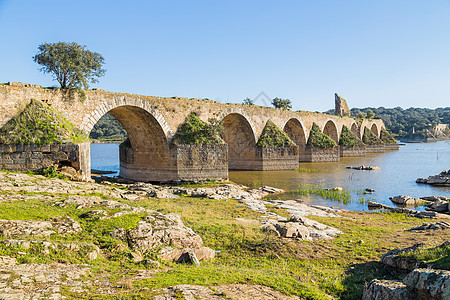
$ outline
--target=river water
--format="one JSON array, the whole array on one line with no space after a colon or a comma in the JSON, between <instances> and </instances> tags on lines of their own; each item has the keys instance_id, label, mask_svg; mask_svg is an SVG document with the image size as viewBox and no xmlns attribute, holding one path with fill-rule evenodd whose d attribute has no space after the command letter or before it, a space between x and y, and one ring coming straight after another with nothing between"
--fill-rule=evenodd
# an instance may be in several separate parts
<instances>
[{"instance_id":1,"label":"river water","mask_svg":"<svg viewBox=\"0 0 450 300\"><path fill-rule=\"evenodd\" d=\"M374 201L392 206L389 196L406 195L415 197L432 196L441 196L450 197L450 188L428 186L414 183L418 177L426 177L437 174L446 169L450 169L450 140L433 143L412 143L401 146L399 151L394 151L381 154L369 154L365 157L341 158L339 162L321 163L300 163L298 170L284 171L229 171L229 177L231 181L253 187L264 185L272 186L286 190L288 192L278 197L282 199L301 199L308 204L316 204L340 207L356 211L367 210L367 201ZM118 144L92 144L91 151L91 163L93 169L119 171ZM299 184L302 189L309 188L327 188L342 187L346 195L345 199L331 200L315 195L297 194ZM364 171L345 169L350 165L367 165L380 167L380 170ZM366 187L376 191L372 194L366 194L362 192Z\"/></svg>"}]
</instances>

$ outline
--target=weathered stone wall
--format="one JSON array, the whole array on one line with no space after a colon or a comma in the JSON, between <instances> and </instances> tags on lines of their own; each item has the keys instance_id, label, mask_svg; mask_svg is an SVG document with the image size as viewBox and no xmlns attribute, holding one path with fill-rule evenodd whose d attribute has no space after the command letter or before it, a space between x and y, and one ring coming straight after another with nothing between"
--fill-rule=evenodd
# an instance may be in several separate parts
<instances>
[{"instance_id":1,"label":"weathered stone wall","mask_svg":"<svg viewBox=\"0 0 450 300\"><path fill-rule=\"evenodd\" d=\"M284 130L299 147L299 161L336 161L340 158L338 148L332 151L314 150L304 151L305 144L309 136L313 123L318 124L321 130L337 142L344 125L361 137L365 127L370 128L378 137L384 124L382 120L367 120L357 121L352 118L302 111L295 112L287 110L253 105L229 104L222 104L216 101L175 97L167 98L108 92L101 90L87 90L85 100L81 101L76 97L70 100L59 89L19 83L11 83L7 85L0 85L0 127L21 111L33 98L44 102L59 112L79 129L89 132L100 118L108 112L112 115L123 125L129 136L131 148L120 149L121 176L133 179L146 181L179 180L178 155L190 155L197 152L173 151L169 145L178 127L192 111L205 122L210 118L215 118L224 122L224 136L228 151L228 169L233 170L241 170L282 169L293 168L292 155L289 151L256 150L256 142L268 121L273 121L275 125ZM185 164L183 168L193 169L193 176L209 176L204 165ZM222 155L223 151L218 148L216 155Z\"/></svg>"},{"instance_id":2,"label":"weathered stone wall","mask_svg":"<svg viewBox=\"0 0 450 300\"><path fill-rule=\"evenodd\" d=\"M390 151L399 150L399 144L397 143L394 143L390 144L384 144L384 150L386 151Z\"/></svg>"},{"instance_id":3,"label":"weathered stone wall","mask_svg":"<svg viewBox=\"0 0 450 300\"><path fill-rule=\"evenodd\" d=\"M350 115L350 111L348 106L346 100L342 98L336 93L335 94L335 115L342 116L348 116Z\"/></svg>"},{"instance_id":4,"label":"weathered stone wall","mask_svg":"<svg viewBox=\"0 0 450 300\"><path fill-rule=\"evenodd\" d=\"M136 164L136 154L133 148L124 147L120 147L119 153L120 161L120 176L126 178L139 181L152 182L201 181L212 179L219 180L224 180L228 179L228 159L227 144L195 145L177 145L171 144L169 148L169 155L165 166L152 165L150 161L146 164L140 161Z\"/></svg>"},{"instance_id":5,"label":"weathered stone wall","mask_svg":"<svg viewBox=\"0 0 450 300\"><path fill-rule=\"evenodd\" d=\"M78 180L89 180L91 175L90 162L90 143L82 143L80 144L49 144L40 146L38 145L0 145L0 169L4 169L14 171L38 171L46 167L54 165L64 165L73 167L77 170Z\"/></svg>"},{"instance_id":6,"label":"weathered stone wall","mask_svg":"<svg viewBox=\"0 0 450 300\"><path fill-rule=\"evenodd\" d=\"M220 180L228 180L228 161L227 144L208 144L206 145L171 145L170 150L172 154L176 156L176 160L177 180L182 181L191 181L195 180L202 181L211 179Z\"/></svg>"},{"instance_id":7,"label":"weathered stone wall","mask_svg":"<svg viewBox=\"0 0 450 300\"><path fill-rule=\"evenodd\" d=\"M339 146L340 150L340 157L358 157L365 156L366 154L366 150L365 146L358 146L354 147L344 146L340 145L342 146Z\"/></svg>"},{"instance_id":8,"label":"weathered stone wall","mask_svg":"<svg viewBox=\"0 0 450 300\"><path fill-rule=\"evenodd\" d=\"M339 161L340 154L339 147L340 146L336 146L336 147L328 149L315 148L311 148L307 147L303 153L300 153L301 156L300 159L301 162L335 162Z\"/></svg>"},{"instance_id":9,"label":"weathered stone wall","mask_svg":"<svg viewBox=\"0 0 450 300\"><path fill-rule=\"evenodd\" d=\"M265 171L272 170L292 170L298 168L299 156L297 147L256 147L256 157L258 161L257 167L254 169L257 170Z\"/></svg>"},{"instance_id":10,"label":"weathered stone wall","mask_svg":"<svg viewBox=\"0 0 450 300\"><path fill-rule=\"evenodd\" d=\"M367 145L365 146L366 150L366 153L383 153L385 150L385 144L377 144L373 145Z\"/></svg>"},{"instance_id":11,"label":"weathered stone wall","mask_svg":"<svg viewBox=\"0 0 450 300\"><path fill-rule=\"evenodd\" d=\"M77 127L88 132L92 129L96 122L106 113L118 107L135 107L143 110L154 117L169 141L179 125L184 122L190 112L196 112L201 119L207 121L209 117L221 120L230 114L235 113L243 116L254 132L255 140L257 140L268 120L272 120L282 130L290 119L297 119L305 132L305 140L307 140L313 121L323 129L328 121L333 122L339 137L344 124L349 128L356 122L353 118L328 115L304 111L295 112L287 110L253 105L225 104L209 100L175 97L169 98L108 92L99 89L86 91L86 99L80 102L77 98L69 99L62 94L58 88L45 88L35 85L19 83L11 83L7 85L0 85L0 127L14 116L21 112L31 99L35 99L45 102L61 113ZM365 120L359 125L361 132L366 125L369 129L375 123L379 133L384 124L381 120ZM119 113L119 122L122 122L121 118Z\"/></svg>"}]
</instances>

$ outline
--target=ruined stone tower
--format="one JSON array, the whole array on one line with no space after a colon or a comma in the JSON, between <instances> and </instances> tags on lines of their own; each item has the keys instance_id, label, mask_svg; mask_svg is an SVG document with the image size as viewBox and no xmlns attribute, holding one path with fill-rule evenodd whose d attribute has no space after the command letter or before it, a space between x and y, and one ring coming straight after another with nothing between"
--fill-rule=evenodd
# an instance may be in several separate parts
<instances>
[{"instance_id":1,"label":"ruined stone tower","mask_svg":"<svg viewBox=\"0 0 450 300\"><path fill-rule=\"evenodd\" d=\"M350 116L350 111L348 106L346 100L342 98L336 93L335 94L335 115L342 116Z\"/></svg>"}]
</instances>

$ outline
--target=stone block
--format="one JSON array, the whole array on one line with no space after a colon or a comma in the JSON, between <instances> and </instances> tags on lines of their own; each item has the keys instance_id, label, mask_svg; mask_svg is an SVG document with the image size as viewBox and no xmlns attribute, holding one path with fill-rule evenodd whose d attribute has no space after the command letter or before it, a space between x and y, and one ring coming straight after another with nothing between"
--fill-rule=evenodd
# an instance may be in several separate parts
<instances>
[{"instance_id":1,"label":"stone block","mask_svg":"<svg viewBox=\"0 0 450 300\"><path fill-rule=\"evenodd\" d=\"M337 147L327 149L315 148L311 148L307 147L304 152L300 154L299 161L302 162L334 162L339 161L340 153L338 145Z\"/></svg>"},{"instance_id":2,"label":"stone block","mask_svg":"<svg viewBox=\"0 0 450 300\"><path fill-rule=\"evenodd\" d=\"M364 146L351 147L345 146L339 146L340 150L340 157L358 157L365 156L366 154L366 150Z\"/></svg>"},{"instance_id":3,"label":"stone block","mask_svg":"<svg viewBox=\"0 0 450 300\"><path fill-rule=\"evenodd\" d=\"M366 153L384 153L385 151L385 145L383 144L376 144L374 145L367 145L365 146L366 150Z\"/></svg>"}]
</instances>

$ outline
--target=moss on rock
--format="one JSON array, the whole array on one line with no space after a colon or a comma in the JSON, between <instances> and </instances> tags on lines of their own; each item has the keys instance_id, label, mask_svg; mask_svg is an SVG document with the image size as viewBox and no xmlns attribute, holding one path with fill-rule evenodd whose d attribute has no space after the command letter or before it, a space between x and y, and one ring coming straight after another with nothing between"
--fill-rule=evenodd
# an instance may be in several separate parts
<instances>
[{"instance_id":1,"label":"moss on rock","mask_svg":"<svg viewBox=\"0 0 450 300\"><path fill-rule=\"evenodd\" d=\"M328 136L326 134L322 133L319 126L315 123L313 123L307 143L307 147L312 148L317 148L328 149L337 146L336 142Z\"/></svg>"},{"instance_id":2,"label":"moss on rock","mask_svg":"<svg viewBox=\"0 0 450 300\"><path fill-rule=\"evenodd\" d=\"M0 130L0 144L14 145L23 144L34 144L41 145L46 144L70 142L77 143L84 142L89 140L88 136L78 130L60 114L52 109L52 108L37 100L32 99L31 101L20 114L16 116L6 123Z\"/></svg>"},{"instance_id":3,"label":"moss on rock","mask_svg":"<svg viewBox=\"0 0 450 300\"><path fill-rule=\"evenodd\" d=\"M364 132L362 140L364 144L369 145L375 145L384 143L371 131L371 130L366 127L364 128Z\"/></svg>"},{"instance_id":4,"label":"moss on rock","mask_svg":"<svg viewBox=\"0 0 450 300\"><path fill-rule=\"evenodd\" d=\"M216 119L210 118L207 123L198 118L196 114L193 112L186 118L185 122L180 125L172 141L175 144L219 144L224 142L221 136L223 130L222 123Z\"/></svg>"},{"instance_id":5,"label":"moss on rock","mask_svg":"<svg viewBox=\"0 0 450 300\"><path fill-rule=\"evenodd\" d=\"M352 132L350 131L348 127L344 125L342 131L339 142L339 145L350 147L355 147L362 146L364 145L362 141Z\"/></svg>"},{"instance_id":6,"label":"moss on rock","mask_svg":"<svg viewBox=\"0 0 450 300\"><path fill-rule=\"evenodd\" d=\"M388 144L397 144L397 142L387 130L383 127L381 130L381 134L380 138L383 143Z\"/></svg>"},{"instance_id":7,"label":"moss on rock","mask_svg":"<svg viewBox=\"0 0 450 300\"><path fill-rule=\"evenodd\" d=\"M256 146L261 147L294 147L296 144L279 128L271 121L269 120L266 124L261 134L261 135L256 144Z\"/></svg>"}]
</instances>

